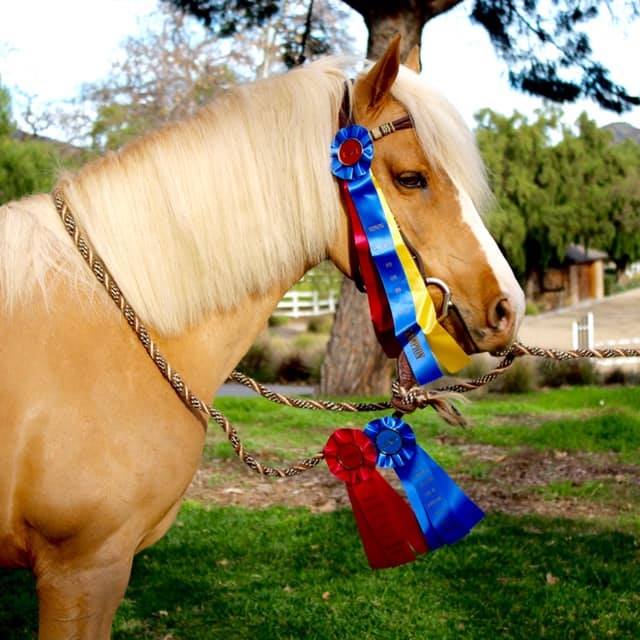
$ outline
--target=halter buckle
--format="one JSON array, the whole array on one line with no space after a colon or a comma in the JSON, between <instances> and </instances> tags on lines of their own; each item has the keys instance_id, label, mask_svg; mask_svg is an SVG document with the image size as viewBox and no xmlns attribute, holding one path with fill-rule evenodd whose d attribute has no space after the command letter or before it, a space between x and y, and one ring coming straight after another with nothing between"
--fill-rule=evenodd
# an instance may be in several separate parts
<instances>
[{"instance_id":1,"label":"halter buckle","mask_svg":"<svg viewBox=\"0 0 640 640\"><path fill-rule=\"evenodd\" d=\"M450 308L453 306L450 289L444 281L438 278L432 277L428 277L424 279L427 286L432 285L438 287L441 291L443 296L441 312L437 319L438 323L439 322L448 316Z\"/></svg>"}]
</instances>

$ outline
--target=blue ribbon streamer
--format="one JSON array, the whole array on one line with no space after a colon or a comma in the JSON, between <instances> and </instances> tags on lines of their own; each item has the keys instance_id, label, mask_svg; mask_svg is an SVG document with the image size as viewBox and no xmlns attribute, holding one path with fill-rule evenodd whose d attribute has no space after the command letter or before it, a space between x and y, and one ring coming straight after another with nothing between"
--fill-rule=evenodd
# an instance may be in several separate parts
<instances>
[{"instance_id":1,"label":"blue ribbon streamer","mask_svg":"<svg viewBox=\"0 0 640 640\"><path fill-rule=\"evenodd\" d=\"M402 420L394 416L388 416L369 422L363 432L372 440L378 451L377 466L394 468L403 486L430 549L434 550L445 544L453 544L467 534L484 516L483 511L471 500L439 465L417 444L413 430Z\"/></svg>"},{"instance_id":2,"label":"blue ribbon streamer","mask_svg":"<svg viewBox=\"0 0 640 640\"><path fill-rule=\"evenodd\" d=\"M352 125L339 130L332 145L332 172L339 178L345 180L369 243L371 254L388 300L394 325L394 333L404 353L419 384L425 384L439 378L443 375L424 333L418 322L414 301L406 275L396 251L391 233L387 223L379 196L371 177L370 167L373 156L373 142L367 129L358 125ZM340 161L339 152L340 145L349 138L356 138L361 145L363 152L359 161L349 167Z\"/></svg>"}]
</instances>

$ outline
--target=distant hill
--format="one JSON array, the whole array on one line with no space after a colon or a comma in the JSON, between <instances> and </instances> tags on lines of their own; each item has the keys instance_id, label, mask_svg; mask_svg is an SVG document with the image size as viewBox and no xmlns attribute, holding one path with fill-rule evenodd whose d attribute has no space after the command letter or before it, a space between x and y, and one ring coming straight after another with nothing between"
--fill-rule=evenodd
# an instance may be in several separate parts
<instances>
[{"instance_id":1,"label":"distant hill","mask_svg":"<svg viewBox=\"0 0 640 640\"><path fill-rule=\"evenodd\" d=\"M614 143L619 143L627 139L631 139L640 145L640 129L639 129L627 123L619 122L617 123L612 123L602 127L603 129L612 132Z\"/></svg>"}]
</instances>

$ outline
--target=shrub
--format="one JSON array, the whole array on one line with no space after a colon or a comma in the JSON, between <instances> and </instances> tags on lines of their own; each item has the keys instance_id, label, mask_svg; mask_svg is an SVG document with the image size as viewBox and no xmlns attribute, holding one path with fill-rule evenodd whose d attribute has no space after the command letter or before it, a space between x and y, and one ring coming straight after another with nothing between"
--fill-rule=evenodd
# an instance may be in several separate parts
<instances>
[{"instance_id":1,"label":"shrub","mask_svg":"<svg viewBox=\"0 0 640 640\"><path fill-rule=\"evenodd\" d=\"M303 382L310 383L315 383L319 381L320 371L325 354L326 344L326 336L315 334L303 333L296 337L292 343L290 339L275 335L269 332L264 332L250 348L238 365L238 369L261 382L267 383L277 381L287 383Z\"/></svg>"},{"instance_id":2,"label":"shrub","mask_svg":"<svg viewBox=\"0 0 640 640\"><path fill-rule=\"evenodd\" d=\"M314 317L310 319L307 326L307 330L312 333L329 334L332 328L334 319L332 315L326 315L324 316Z\"/></svg>"},{"instance_id":3,"label":"shrub","mask_svg":"<svg viewBox=\"0 0 640 640\"><path fill-rule=\"evenodd\" d=\"M540 308L535 302L527 300L525 310L525 315L531 316L535 316L539 315L540 311Z\"/></svg>"},{"instance_id":4,"label":"shrub","mask_svg":"<svg viewBox=\"0 0 640 640\"><path fill-rule=\"evenodd\" d=\"M236 367L245 374L262 382L272 381L275 377L276 373L276 367L274 361L274 353L268 340L264 338L259 338L251 347Z\"/></svg>"},{"instance_id":5,"label":"shrub","mask_svg":"<svg viewBox=\"0 0 640 640\"><path fill-rule=\"evenodd\" d=\"M530 359L519 359L500 377L493 383L492 390L505 393L524 393L536 390L539 386L539 382L538 369L535 362Z\"/></svg>"},{"instance_id":6,"label":"shrub","mask_svg":"<svg viewBox=\"0 0 640 640\"><path fill-rule=\"evenodd\" d=\"M639 371L622 367L615 367L606 370L606 373L604 373L602 382L605 384L613 384L636 385L640 384L640 373Z\"/></svg>"},{"instance_id":7,"label":"shrub","mask_svg":"<svg viewBox=\"0 0 640 640\"><path fill-rule=\"evenodd\" d=\"M278 327L283 326L289 323L289 317L285 316L281 316L271 315L268 320L268 327Z\"/></svg>"},{"instance_id":8,"label":"shrub","mask_svg":"<svg viewBox=\"0 0 640 640\"><path fill-rule=\"evenodd\" d=\"M598 383L598 375L595 365L590 361L586 359L581 360L559 361L544 361L540 368L542 386L557 387L565 385L590 385Z\"/></svg>"},{"instance_id":9,"label":"shrub","mask_svg":"<svg viewBox=\"0 0 640 640\"><path fill-rule=\"evenodd\" d=\"M292 382L306 382L310 381L311 375L311 370L308 364L299 352L293 352L281 360L276 373L278 381L287 383Z\"/></svg>"}]
</instances>

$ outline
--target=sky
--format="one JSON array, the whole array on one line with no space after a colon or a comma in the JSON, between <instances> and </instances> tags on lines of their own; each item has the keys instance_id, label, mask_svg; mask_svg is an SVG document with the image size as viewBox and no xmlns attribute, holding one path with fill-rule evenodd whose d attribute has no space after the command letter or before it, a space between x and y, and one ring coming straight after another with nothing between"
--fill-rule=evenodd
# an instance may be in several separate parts
<instances>
[{"instance_id":1,"label":"sky","mask_svg":"<svg viewBox=\"0 0 640 640\"><path fill-rule=\"evenodd\" d=\"M20 2L0 0L0 81L11 90L37 96L37 104L55 104L70 99L77 95L83 83L98 80L107 73L123 39L140 31L140 21L157 7L156 0L24 0ZM461 112L468 124L473 126L473 113L487 106L506 115L518 110L531 116L543 101L511 90L508 85L506 65L498 60L483 28L472 25L468 18L469 4L465 2L448 13L430 22L424 30L422 55L424 72ZM623 84L631 93L640 94L640 19L632 23L612 26L609 17L602 15L589 31L596 56L611 70L613 79ZM640 128L640 107L620 116L600 109L589 100L565 107L565 122L572 123L583 109L600 125L622 120ZM364 51L366 36L364 26L358 17L353 29L360 51Z\"/></svg>"}]
</instances>

